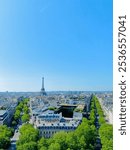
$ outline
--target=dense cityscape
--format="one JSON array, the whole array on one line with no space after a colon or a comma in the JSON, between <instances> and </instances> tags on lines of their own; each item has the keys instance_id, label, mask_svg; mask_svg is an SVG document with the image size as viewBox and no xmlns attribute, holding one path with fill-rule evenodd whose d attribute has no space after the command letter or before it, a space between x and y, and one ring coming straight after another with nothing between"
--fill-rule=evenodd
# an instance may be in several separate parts
<instances>
[{"instance_id":1,"label":"dense cityscape","mask_svg":"<svg viewBox=\"0 0 130 150\"><path fill-rule=\"evenodd\" d=\"M60 91L46 92L44 86L44 78L42 78L42 87L40 92L1 92L0 95L0 149L16 150L78 150L76 149L83 150L112 150L113 141L112 130L112 118L113 94L112 92L108 92L74 91Z\"/></svg>"}]
</instances>

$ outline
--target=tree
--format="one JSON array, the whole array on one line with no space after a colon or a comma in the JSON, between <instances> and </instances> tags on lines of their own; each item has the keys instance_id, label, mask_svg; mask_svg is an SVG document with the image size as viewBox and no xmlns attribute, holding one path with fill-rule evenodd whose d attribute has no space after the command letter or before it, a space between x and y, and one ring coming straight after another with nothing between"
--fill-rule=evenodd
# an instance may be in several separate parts
<instances>
[{"instance_id":1,"label":"tree","mask_svg":"<svg viewBox=\"0 0 130 150\"><path fill-rule=\"evenodd\" d=\"M24 124L20 129L20 134L19 139L16 144L17 149L20 150L21 150L22 147L22 150L25 148L25 150L27 149L28 150L33 150L33 146L35 150L36 146L37 148L37 144L36 144L39 138L39 134L38 130L34 128L31 124Z\"/></svg>"},{"instance_id":2,"label":"tree","mask_svg":"<svg viewBox=\"0 0 130 150\"><path fill-rule=\"evenodd\" d=\"M86 144L85 148L88 149L89 149L91 144L91 147L94 146L96 139L97 135L97 131L94 125L90 125L89 121L85 118L83 118L82 124L77 128L75 132L76 132L76 135L74 136L78 137L78 143L81 143L81 140L80 138L82 137L86 143ZM81 145L81 144L78 146L80 149Z\"/></svg>"},{"instance_id":3,"label":"tree","mask_svg":"<svg viewBox=\"0 0 130 150\"><path fill-rule=\"evenodd\" d=\"M17 150L37 150L37 143L32 141L33 142L29 142L22 145L17 146Z\"/></svg>"},{"instance_id":4,"label":"tree","mask_svg":"<svg viewBox=\"0 0 130 150\"><path fill-rule=\"evenodd\" d=\"M20 115L21 111L20 110L16 110L14 115L14 119L17 120L21 119L20 118Z\"/></svg>"},{"instance_id":5,"label":"tree","mask_svg":"<svg viewBox=\"0 0 130 150\"><path fill-rule=\"evenodd\" d=\"M54 143L58 143L55 145L59 144L61 149L64 150L66 150L67 144L66 142L67 134L66 132L62 131L63 132L59 132L54 135L51 142Z\"/></svg>"},{"instance_id":6,"label":"tree","mask_svg":"<svg viewBox=\"0 0 130 150\"><path fill-rule=\"evenodd\" d=\"M10 144L10 138L13 134L13 130L10 128L9 128L5 125L0 125L0 149L3 149L1 148L6 149L7 149Z\"/></svg>"},{"instance_id":7,"label":"tree","mask_svg":"<svg viewBox=\"0 0 130 150\"><path fill-rule=\"evenodd\" d=\"M24 113L22 117L23 118L21 118L23 123L29 121L29 114Z\"/></svg>"},{"instance_id":8,"label":"tree","mask_svg":"<svg viewBox=\"0 0 130 150\"><path fill-rule=\"evenodd\" d=\"M56 109L56 107L49 107L48 110L52 110L55 111Z\"/></svg>"},{"instance_id":9,"label":"tree","mask_svg":"<svg viewBox=\"0 0 130 150\"><path fill-rule=\"evenodd\" d=\"M8 137L3 134L1 134L0 137L0 149L3 149L1 148L6 149L8 148L10 144L10 140L9 137Z\"/></svg>"},{"instance_id":10,"label":"tree","mask_svg":"<svg viewBox=\"0 0 130 150\"><path fill-rule=\"evenodd\" d=\"M27 105L29 101L29 98L24 98L23 103Z\"/></svg>"},{"instance_id":11,"label":"tree","mask_svg":"<svg viewBox=\"0 0 130 150\"><path fill-rule=\"evenodd\" d=\"M17 123L14 119L12 122L12 126L18 125L17 124Z\"/></svg>"},{"instance_id":12,"label":"tree","mask_svg":"<svg viewBox=\"0 0 130 150\"><path fill-rule=\"evenodd\" d=\"M78 144L77 146L78 142L78 138L77 140L78 137L76 135L75 131L73 132L68 133L66 140L67 146L67 148L71 148L69 149L73 150L71 149L76 150L78 149Z\"/></svg>"},{"instance_id":13,"label":"tree","mask_svg":"<svg viewBox=\"0 0 130 150\"><path fill-rule=\"evenodd\" d=\"M49 146L49 150L62 150L60 144L58 143L53 143Z\"/></svg>"},{"instance_id":14,"label":"tree","mask_svg":"<svg viewBox=\"0 0 130 150\"><path fill-rule=\"evenodd\" d=\"M47 147L43 146L38 150L48 150Z\"/></svg>"},{"instance_id":15,"label":"tree","mask_svg":"<svg viewBox=\"0 0 130 150\"><path fill-rule=\"evenodd\" d=\"M38 142L38 149L42 150L40 149L44 147L45 150L45 146L47 149L48 145L47 138L46 140L43 136Z\"/></svg>"},{"instance_id":16,"label":"tree","mask_svg":"<svg viewBox=\"0 0 130 150\"><path fill-rule=\"evenodd\" d=\"M90 113L90 114L89 118L92 125L95 124L95 118L96 120L95 114L95 110L93 108Z\"/></svg>"},{"instance_id":17,"label":"tree","mask_svg":"<svg viewBox=\"0 0 130 150\"><path fill-rule=\"evenodd\" d=\"M18 106L17 105L16 110L19 110L21 112L23 108L23 102L20 102Z\"/></svg>"},{"instance_id":18,"label":"tree","mask_svg":"<svg viewBox=\"0 0 130 150\"><path fill-rule=\"evenodd\" d=\"M102 149L105 150L113 149L113 126L109 124L105 124L101 125L101 126L99 130L100 138L101 136Z\"/></svg>"},{"instance_id":19,"label":"tree","mask_svg":"<svg viewBox=\"0 0 130 150\"><path fill-rule=\"evenodd\" d=\"M28 109L27 105L24 104L23 111L23 112L27 114L29 111L29 107Z\"/></svg>"}]
</instances>

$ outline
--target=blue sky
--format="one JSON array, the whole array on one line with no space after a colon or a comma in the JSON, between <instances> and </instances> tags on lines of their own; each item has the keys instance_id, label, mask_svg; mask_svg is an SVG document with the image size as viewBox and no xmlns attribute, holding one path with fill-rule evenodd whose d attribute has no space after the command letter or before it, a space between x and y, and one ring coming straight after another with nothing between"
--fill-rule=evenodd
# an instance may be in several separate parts
<instances>
[{"instance_id":1,"label":"blue sky","mask_svg":"<svg viewBox=\"0 0 130 150\"><path fill-rule=\"evenodd\" d=\"M112 90L112 0L18 0L0 0L0 91L39 91L41 87L41 79L43 75L45 78L45 86L46 90Z\"/></svg>"}]
</instances>

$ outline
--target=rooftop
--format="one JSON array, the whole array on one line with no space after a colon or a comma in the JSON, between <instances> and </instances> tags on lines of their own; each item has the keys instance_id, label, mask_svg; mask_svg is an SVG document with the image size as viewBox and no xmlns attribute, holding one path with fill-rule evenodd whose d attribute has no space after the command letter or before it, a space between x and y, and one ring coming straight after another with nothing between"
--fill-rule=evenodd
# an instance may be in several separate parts
<instances>
[{"instance_id":1,"label":"rooftop","mask_svg":"<svg viewBox=\"0 0 130 150\"><path fill-rule=\"evenodd\" d=\"M5 114L7 111L5 110L0 110L0 114L1 116Z\"/></svg>"}]
</instances>

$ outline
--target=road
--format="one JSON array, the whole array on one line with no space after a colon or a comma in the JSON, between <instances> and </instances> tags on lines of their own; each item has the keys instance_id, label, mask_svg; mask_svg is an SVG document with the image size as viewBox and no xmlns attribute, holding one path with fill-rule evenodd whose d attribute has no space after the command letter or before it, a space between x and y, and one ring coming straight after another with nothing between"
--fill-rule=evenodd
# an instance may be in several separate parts
<instances>
[{"instance_id":1,"label":"road","mask_svg":"<svg viewBox=\"0 0 130 150\"><path fill-rule=\"evenodd\" d=\"M15 129L14 135L11 139L11 145L8 150L16 150L16 142L19 138L20 132L19 134L19 129L20 129L22 125L19 126L18 124L17 129Z\"/></svg>"}]
</instances>

